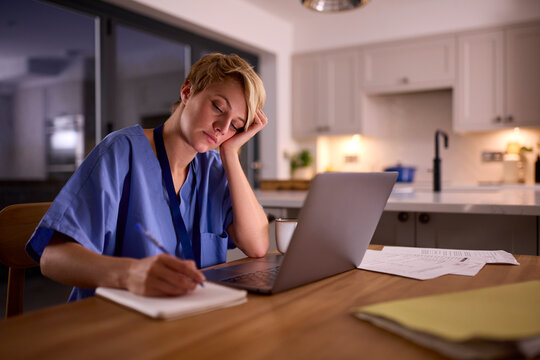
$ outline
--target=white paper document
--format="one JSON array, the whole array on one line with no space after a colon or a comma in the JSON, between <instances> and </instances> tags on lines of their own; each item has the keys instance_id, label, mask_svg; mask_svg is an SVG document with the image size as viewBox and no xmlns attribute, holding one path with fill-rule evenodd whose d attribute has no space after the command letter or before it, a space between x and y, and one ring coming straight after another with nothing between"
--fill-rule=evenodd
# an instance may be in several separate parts
<instances>
[{"instance_id":1,"label":"white paper document","mask_svg":"<svg viewBox=\"0 0 540 360\"><path fill-rule=\"evenodd\" d=\"M443 275L450 274L473 276L478 273L485 263L465 257L458 257L427 255L405 254L377 251L371 250L367 250L361 263L357 268L361 269L391 274L422 280L432 279Z\"/></svg>"},{"instance_id":2,"label":"white paper document","mask_svg":"<svg viewBox=\"0 0 540 360\"><path fill-rule=\"evenodd\" d=\"M513 255L503 250L471 250L451 249L429 248L405 247L393 246L389 247L385 246L381 252L390 253L424 255L430 255L449 257L466 257L471 259L480 260L486 263L494 263L520 265L519 264Z\"/></svg>"}]
</instances>

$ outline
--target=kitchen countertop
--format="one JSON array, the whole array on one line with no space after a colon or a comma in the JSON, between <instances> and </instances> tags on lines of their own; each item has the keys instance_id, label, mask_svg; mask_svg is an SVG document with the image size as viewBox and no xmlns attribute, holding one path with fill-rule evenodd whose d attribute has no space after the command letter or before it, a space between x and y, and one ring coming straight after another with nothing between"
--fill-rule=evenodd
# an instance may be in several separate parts
<instances>
[{"instance_id":1,"label":"kitchen countertop","mask_svg":"<svg viewBox=\"0 0 540 360\"><path fill-rule=\"evenodd\" d=\"M478 186L458 186L443 188L442 192L434 194L428 186L416 185L409 185L398 183L393 190L385 208L386 211L403 211L426 212L485 214L522 215L540 216L540 186L530 185L500 185ZM263 207L272 208L300 208L303 204L308 191L272 191L256 190L255 194Z\"/></svg>"}]
</instances>

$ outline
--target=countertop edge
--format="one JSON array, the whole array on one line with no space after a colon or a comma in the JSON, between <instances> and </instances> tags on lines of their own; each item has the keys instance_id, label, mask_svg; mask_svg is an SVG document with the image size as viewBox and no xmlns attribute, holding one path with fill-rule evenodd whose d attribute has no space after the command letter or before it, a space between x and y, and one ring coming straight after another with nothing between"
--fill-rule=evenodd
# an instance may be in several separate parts
<instances>
[{"instance_id":1,"label":"countertop edge","mask_svg":"<svg viewBox=\"0 0 540 360\"><path fill-rule=\"evenodd\" d=\"M505 203L486 203L484 198L479 202L475 202L472 194L470 202L456 201L445 201L440 199L430 201L420 200L413 195L409 198L397 195L391 195L385 207L385 211L433 212L446 213L481 214L504 215L540 216L540 204L536 205L536 198L540 198L540 192L535 191L522 199L523 203L516 203L514 198L513 202ZM261 205L266 208L302 208L307 192L308 191L278 191L256 190L255 193ZM509 189L506 192L512 193ZM534 204L530 204L533 200Z\"/></svg>"}]
</instances>

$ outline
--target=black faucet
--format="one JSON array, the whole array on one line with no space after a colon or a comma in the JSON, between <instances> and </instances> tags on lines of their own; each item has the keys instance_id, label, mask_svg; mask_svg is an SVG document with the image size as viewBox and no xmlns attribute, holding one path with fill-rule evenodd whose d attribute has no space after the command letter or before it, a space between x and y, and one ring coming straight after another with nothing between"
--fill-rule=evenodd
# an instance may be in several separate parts
<instances>
[{"instance_id":1,"label":"black faucet","mask_svg":"<svg viewBox=\"0 0 540 360\"><path fill-rule=\"evenodd\" d=\"M440 130L436 130L435 135L435 157L433 161L433 192L441 192L441 170L440 163L441 165L441 160L439 156L439 135L442 135L444 139L444 145L446 149L448 146L448 135L444 132Z\"/></svg>"}]
</instances>

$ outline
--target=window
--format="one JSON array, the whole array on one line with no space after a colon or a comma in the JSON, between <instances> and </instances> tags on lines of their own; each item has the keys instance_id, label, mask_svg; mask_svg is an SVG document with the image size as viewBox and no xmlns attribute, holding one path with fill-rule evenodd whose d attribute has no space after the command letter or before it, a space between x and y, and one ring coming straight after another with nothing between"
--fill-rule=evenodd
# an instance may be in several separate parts
<instances>
[{"instance_id":1,"label":"window","mask_svg":"<svg viewBox=\"0 0 540 360\"><path fill-rule=\"evenodd\" d=\"M170 114L171 105L178 100L182 83L189 68L189 46L163 38L125 26L116 26L115 86L114 116L112 120L112 128L116 130L138 123L144 128L152 128L164 122Z\"/></svg>"},{"instance_id":2,"label":"window","mask_svg":"<svg viewBox=\"0 0 540 360\"><path fill-rule=\"evenodd\" d=\"M94 41L94 17L32 0L3 0L0 4L0 99L0 174L1 187L0 203L2 207L10 203L48 200L55 196L67 176L72 173L87 151L94 146L94 86L95 82L94 67L95 62Z\"/></svg>"},{"instance_id":3,"label":"window","mask_svg":"<svg viewBox=\"0 0 540 360\"><path fill-rule=\"evenodd\" d=\"M168 118L170 107L177 99L187 69L201 56L209 52L235 53L243 57L256 68L258 58L254 55L213 40L126 10L105 2L93 0L1 0L0 6L0 127L0 208L13 203L44 201L51 201L82 160L107 133L128 126L139 124L146 128L154 127ZM249 164L258 160L256 138L241 152L241 161L250 182L254 184L254 169Z\"/></svg>"}]
</instances>

